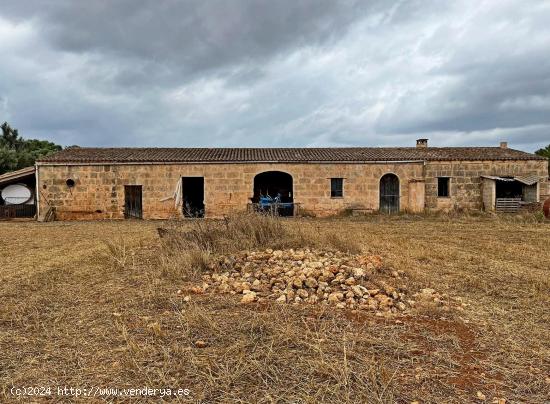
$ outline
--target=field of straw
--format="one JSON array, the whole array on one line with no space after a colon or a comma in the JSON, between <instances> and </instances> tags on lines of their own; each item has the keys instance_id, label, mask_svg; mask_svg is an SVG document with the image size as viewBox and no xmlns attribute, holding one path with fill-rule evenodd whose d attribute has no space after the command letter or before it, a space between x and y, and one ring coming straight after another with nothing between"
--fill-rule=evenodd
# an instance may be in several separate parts
<instances>
[{"instance_id":1,"label":"field of straw","mask_svg":"<svg viewBox=\"0 0 550 404\"><path fill-rule=\"evenodd\" d=\"M77 398L59 393L57 386L78 389L81 394L99 394L97 388L188 389L187 394L169 398L180 402L423 403L433 402L544 403L550 398L550 224L521 218L455 217L372 217L367 218L295 219L270 223L244 219L239 222L165 222L131 221L107 222L0 223L0 402L74 402ZM411 293L426 287L463 300L464 309L445 312L435 307L404 316L379 317L371 313L314 305L240 304L237 296L204 293L187 297L180 290L199 277L214 255L247 248L281 247L288 248L308 245L380 255L387 269L405 272ZM165 228L166 234L187 234L185 242L161 241L157 227ZM98 395L89 402L116 400L113 396ZM153 397L139 396L133 402L153 401Z\"/></svg>"}]
</instances>

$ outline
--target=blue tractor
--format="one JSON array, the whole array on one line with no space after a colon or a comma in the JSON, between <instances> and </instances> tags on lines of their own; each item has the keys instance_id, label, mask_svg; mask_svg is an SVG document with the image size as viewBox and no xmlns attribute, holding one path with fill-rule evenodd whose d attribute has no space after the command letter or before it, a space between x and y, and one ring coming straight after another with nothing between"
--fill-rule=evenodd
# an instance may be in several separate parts
<instances>
[{"instance_id":1,"label":"blue tractor","mask_svg":"<svg viewBox=\"0 0 550 404\"><path fill-rule=\"evenodd\" d=\"M294 206L293 202L281 202L281 195L279 192L274 198L269 195L260 195L258 205L258 210L262 212L267 212L278 215L283 216L292 216Z\"/></svg>"}]
</instances>

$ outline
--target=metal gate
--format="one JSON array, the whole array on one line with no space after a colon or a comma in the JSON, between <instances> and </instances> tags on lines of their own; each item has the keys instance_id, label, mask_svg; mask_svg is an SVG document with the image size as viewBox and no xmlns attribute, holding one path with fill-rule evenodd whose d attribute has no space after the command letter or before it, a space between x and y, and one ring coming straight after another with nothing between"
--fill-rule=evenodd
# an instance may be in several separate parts
<instances>
[{"instance_id":1,"label":"metal gate","mask_svg":"<svg viewBox=\"0 0 550 404\"><path fill-rule=\"evenodd\" d=\"M124 187L125 197L125 201L124 214L125 218L135 218L142 219L142 185L127 185Z\"/></svg>"},{"instance_id":2,"label":"metal gate","mask_svg":"<svg viewBox=\"0 0 550 404\"><path fill-rule=\"evenodd\" d=\"M31 218L35 216L36 212L36 205L32 204L14 204L12 205L6 205L0 206L0 220L4 219L23 218Z\"/></svg>"},{"instance_id":3,"label":"metal gate","mask_svg":"<svg viewBox=\"0 0 550 404\"><path fill-rule=\"evenodd\" d=\"M496 208L495 208L497 212L516 213L520 210L522 200L520 199L522 198L496 198Z\"/></svg>"},{"instance_id":4,"label":"metal gate","mask_svg":"<svg viewBox=\"0 0 550 404\"><path fill-rule=\"evenodd\" d=\"M397 176L393 174L385 174L380 180L380 211L384 213L395 213L399 212L399 190L399 180Z\"/></svg>"}]
</instances>

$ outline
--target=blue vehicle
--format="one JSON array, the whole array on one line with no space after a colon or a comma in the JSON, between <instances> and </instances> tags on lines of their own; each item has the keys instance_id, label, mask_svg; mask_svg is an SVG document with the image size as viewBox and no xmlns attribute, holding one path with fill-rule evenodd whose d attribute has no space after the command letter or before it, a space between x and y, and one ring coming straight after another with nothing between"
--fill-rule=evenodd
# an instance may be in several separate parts
<instances>
[{"instance_id":1,"label":"blue vehicle","mask_svg":"<svg viewBox=\"0 0 550 404\"><path fill-rule=\"evenodd\" d=\"M275 198L274 198L269 195L260 195L258 205L258 209L259 211L275 213L282 216L288 216L293 214L294 202L281 202L281 195L279 192Z\"/></svg>"}]
</instances>

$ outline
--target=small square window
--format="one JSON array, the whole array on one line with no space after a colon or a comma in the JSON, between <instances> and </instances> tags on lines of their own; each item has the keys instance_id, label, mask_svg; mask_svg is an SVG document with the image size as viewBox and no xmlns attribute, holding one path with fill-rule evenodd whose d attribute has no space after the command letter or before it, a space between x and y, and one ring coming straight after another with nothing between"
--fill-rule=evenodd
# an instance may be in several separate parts
<instances>
[{"instance_id":1,"label":"small square window","mask_svg":"<svg viewBox=\"0 0 550 404\"><path fill-rule=\"evenodd\" d=\"M448 177L438 177L438 197L449 197L450 193L449 194L450 188L450 178Z\"/></svg>"},{"instance_id":2,"label":"small square window","mask_svg":"<svg viewBox=\"0 0 550 404\"><path fill-rule=\"evenodd\" d=\"M343 178L331 178L331 196L332 198L343 197Z\"/></svg>"}]
</instances>

